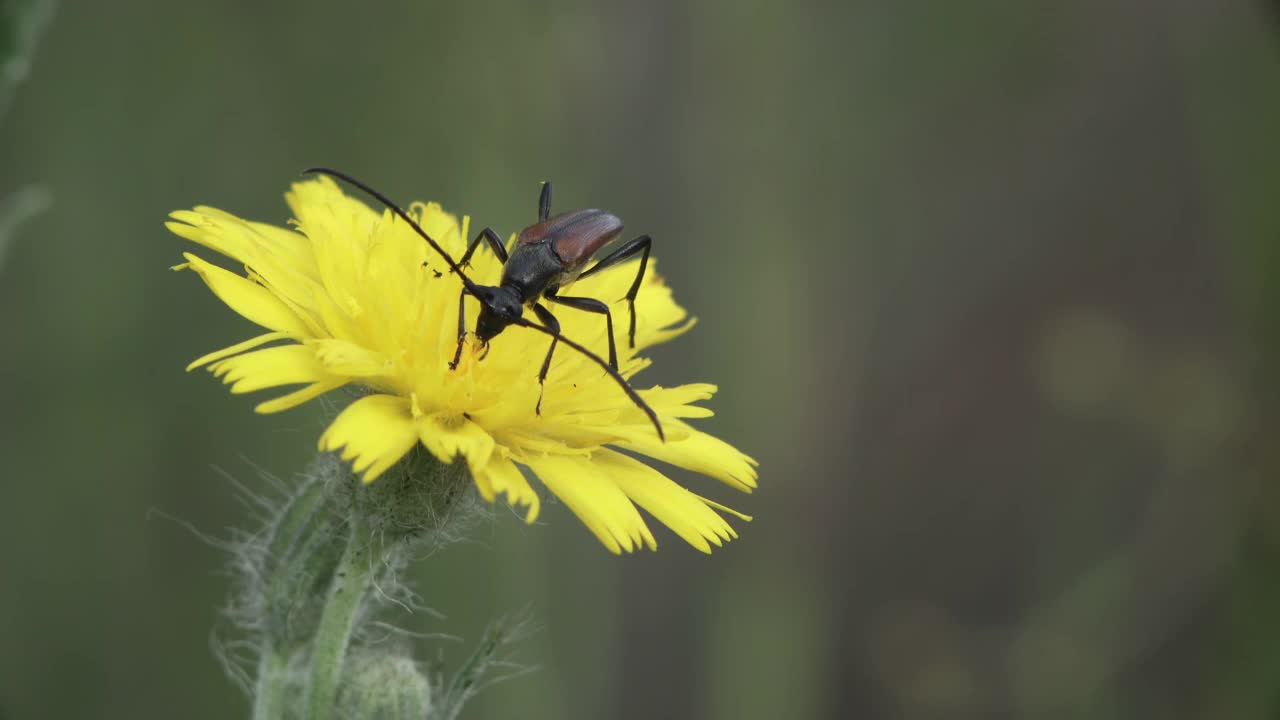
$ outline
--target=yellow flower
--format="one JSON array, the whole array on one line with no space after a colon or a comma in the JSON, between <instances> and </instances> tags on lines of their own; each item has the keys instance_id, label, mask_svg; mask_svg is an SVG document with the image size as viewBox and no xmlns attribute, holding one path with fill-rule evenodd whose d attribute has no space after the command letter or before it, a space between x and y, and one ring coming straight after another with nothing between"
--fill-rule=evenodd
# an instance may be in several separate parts
<instances>
[{"instance_id":1,"label":"yellow flower","mask_svg":"<svg viewBox=\"0 0 1280 720\"><path fill-rule=\"evenodd\" d=\"M176 269L193 269L228 307L269 332L201 357L187 368L206 367L238 393L290 386L303 386L256 406L259 413L280 412L350 383L373 391L346 407L319 439L320 450L339 451L369 483L420 443L444 463L464 458L482 496L489 501L502 494L514 506L525 506L529 523L539 515L539 497L519 468L526 467L615 553L657 544L636 505L704 552L737 534L717 511L739 514L691 492L631 455L643 455L719 479L732 487L749 493L756 485L755 461L723 441L692 428L683 419L711 416L712 412L693 403L710 398L716 388L708 383L637 390L660 417L668 439L660 440L652 423L612 378L584 356L560 346L548 375L539 416L537 374L551 338L514 325L492 340L487 355L468 342L457 369L448 367L456 348L460 280L409 225L389 211L378 212L348 196L328 177L296 183L286 195L297 230L244 220L210 206L172 213L169 230L244 265L245 277L189 253ZM637 353L686 332L693 324L651 265L637 298L636 348L629 348L624 321L617 345L620 371L628 380L650 363ZM408 212L455 260L465 251L470 218L459 221L433 203L412 205ZM621 300L635 275L633 262L577 282L573 293L609 301L615 318L626 318L626 303ZM567 308L557 312L563 334L604 355L608 350L604 324L599 316ZM497 284L502 268L497 259L483 247L474 254L468 274L479 284ZM479 303L468 297L466 315L473 325Z\"/></svg>"}]
</instances>

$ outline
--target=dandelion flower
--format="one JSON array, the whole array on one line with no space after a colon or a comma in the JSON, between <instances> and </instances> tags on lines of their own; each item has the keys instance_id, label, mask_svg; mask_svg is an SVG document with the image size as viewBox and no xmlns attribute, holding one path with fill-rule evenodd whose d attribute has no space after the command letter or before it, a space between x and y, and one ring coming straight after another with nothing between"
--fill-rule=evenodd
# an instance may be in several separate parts
<instances>
[{"instance_id":1,"label":"dandelion flower","mask_svg":"<svg viewBox=\"0 0 1280 720\"><path fill-rule=\"evenodd\" d=\"M244 265L243 276L188 252L177 269L194 270L225 305L268 332L197 358L188 369L204 367L230 385L232 394L292 387L255 407L260 414L282 411L349 384L369 391L346 407L319 438L321 451L337 451L370 483L420 443L445 464L464 459L482 497L491 502L501 494L532 523L539 514L540 498L520 468L526 468L615 554L657 544L637 505L704 553L737 535L720 513L742 516L681 486L635 456L644 456L713 477L746 493L756 487L755 461L721 440L693 428L684 421L713 414L695 403L709 399L717 388L707 383L636 390L661 418L666 442L613 378L581 353L558 350L547 377L539 415L537 374L550 338L514 325L492 340L487 354L468 341L458 367L452 368L461 281L411 227L388 210L380 212L345 194L331 179L323 177L294 184L286 196L295 229L248 221L209 206L174 212L166 225L172 232ZM628 381L651 363L638 353L686 332L693 324L651 265L635 303L637 326L634 349L627 342L625 326L617 343L619 370ZM469 226L435 204L415 203L408 212L455 259L465 252ZM628 263L575 283L574 293L604 299L618 318L628 311L622 299L634 277L634 264ZM598 353L606 352L605 328L600 316L567 308L557 312L563 334ZM473 256L468 274L479 284L496 284L502 270L499 261L483 247ZM479 304L468 296L467 317L474 323Z\"/></svg>"}]
</instances>

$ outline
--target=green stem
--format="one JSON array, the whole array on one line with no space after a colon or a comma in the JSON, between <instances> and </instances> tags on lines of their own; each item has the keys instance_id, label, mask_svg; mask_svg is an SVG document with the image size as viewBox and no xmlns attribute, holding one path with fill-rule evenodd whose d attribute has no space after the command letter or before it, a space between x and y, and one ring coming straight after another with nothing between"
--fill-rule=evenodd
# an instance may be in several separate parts
<instances>
[{"instance_id":1,"label":"green stem","mask_svg":"<svg viewBox=\"0 0 1280 720\"><path fill-rule=\"evenodd\" d=\"M373 556L376 546L360 521L358 512L352 515L346 547L334 575L312 647L311 666L306 690L305 717L311 720L325 720L330 717L337 698L338 688L342 676L343 664L356 618L364 597L372 582L381 558Z\"/></svg>"},{"instance_id":2,"label":"green stem","mask_svg":"<svg viewBox=\"0 0 1280 720\"><path fill-rule=\"evenodd\" d=\"M288 659L270 647L264 647L259 662L257 681L254 696L252 720L280 720L284 717L285 695L287 680L287 671Z\"/></svg>"}]
</instances>

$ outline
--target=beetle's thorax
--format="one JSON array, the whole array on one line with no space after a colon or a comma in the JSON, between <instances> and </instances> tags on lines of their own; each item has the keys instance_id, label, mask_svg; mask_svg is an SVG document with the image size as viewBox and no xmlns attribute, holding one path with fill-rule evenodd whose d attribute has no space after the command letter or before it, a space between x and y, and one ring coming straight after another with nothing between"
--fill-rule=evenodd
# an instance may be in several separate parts
<instances>
[{"instance_id":1,"label":"beetle's thorax","mask_svg":"<svg viewBox=\"0 0 1280 720\"><path fill-rule=\"evenodd\" d=\"M529 244L519 244L515 246L503 269L501 286L515 292L522 304L529 304L537 301L548 287L564 284L564 264L555 253L551 243L547 242Z\"/></svg>"}]
</instances>

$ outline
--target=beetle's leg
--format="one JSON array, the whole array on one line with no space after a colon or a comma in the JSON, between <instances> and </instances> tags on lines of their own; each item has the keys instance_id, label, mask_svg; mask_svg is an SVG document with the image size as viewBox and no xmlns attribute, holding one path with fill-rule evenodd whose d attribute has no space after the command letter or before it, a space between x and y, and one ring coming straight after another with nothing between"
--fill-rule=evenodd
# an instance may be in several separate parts
<instances>
[{"instance_id":1,"label":"beetle's leg","mask_svg":"<svg viewBox=\"0 0 1280 720\"><path fill-rule=\"evenodd\" d=\"M538 215L539 222L549 219L552 193L552 183L549 181L543 183L540 195Z\"/></svg>"},{"instance_id":2,"label":"beetle's leg","mask_svg":"<svg viewBox=\"0 0 1280 720\"><path fill-rule=\"evenodd\" d=\"M612 319L608 306L597 299L584 297L569 297L557 295L555 290L548 290L542 297L552 302L588 312L603 314L606 318L606 322L609 351L609 364L616 371L618 366Z\"/></svg>"},{"instance_id":3,"label":"beetle's leg","mask_svg":"<svg viewBox=\"0 0 1280 720\"><path fill-rule=\"evenodd\" d=\"M457 345L453 358L449 364L450 370L456 370L459 363L464 343L466 331L465 328L465 298L467 294L467 288L464 286L460 293L458 313Z\"/></svg>"},{"instance_id":4,"label":"beetle's leg","mask_svg":"<svg viewBox=\"0 0 1280 720\"><path fill-rule=\"evenodd\" d=\"M466 267L482 239L487 241L488 245L501 262L505 264L508 256L505 249L496 233L489 227L485 227L477 235L470 244L467 250L458 263L458 267Z\"/></svg>"},{"instance_id":5,"label":"beetle's leg","mask_svg":"<svg viewBox=\"0 0 1280 720\"><path fill-rule=\"evenodd\" d=\"M650 236L643 235L624 244L603 258L592 267L578 276L579 280L587 277L598 271L628 259L638 253L642 253L637 274L632 285L625 296L629 306L630 319L629 326L629 346L634 349L636 326L635 300L645 273L652 243Z\"/></svg>"},{"instance_id":6,"label":"beetle's leg","mask_svg":"<svg viewBox=\"0 0 1280 720\"><path fill-rule=\"evenodd\" d=\"M549 370L553 354L560 338L553 336L550 346L538 375L539 389L539 398L535 408L535 414L541 415L541 406L545 387L544 383ZM552 330L557 336L561 333L558 321L550 311L540 304L535 304L533 308L544 326Z\"/></svg>"}]
</instances>

